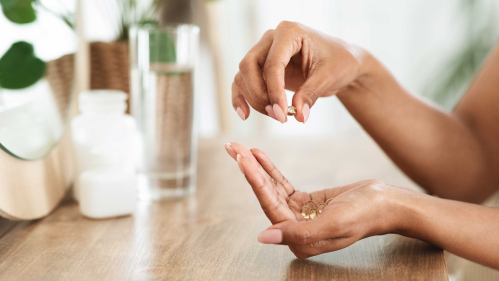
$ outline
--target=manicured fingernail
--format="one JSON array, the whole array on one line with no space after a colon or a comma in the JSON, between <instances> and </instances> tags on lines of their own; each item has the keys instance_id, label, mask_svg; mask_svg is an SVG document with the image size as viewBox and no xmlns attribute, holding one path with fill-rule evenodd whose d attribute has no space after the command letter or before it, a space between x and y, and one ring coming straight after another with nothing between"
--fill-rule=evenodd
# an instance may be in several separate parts
<instances>
[{"instance_id":1,"label":"manicured fingernail","mask_svg":"<svg viewBox=\"0 0 499 281\"><path fill-rule=\"evenodd\" d=\"M304 122L302 123L306 123L307 119L308 120L310 112L310 109L308 104L305 104L302 109L303 116L304 118Z\"/></svg>"},{"instance_id":2,"label":"manicured fingernail","mask_svg":"<svg viewBox=\"0 0 499 281\"><path fill-rule=\"evenodd\" d=\"M278 104L274 104L273 106L273 110L276 117L279 122L284 123L285 123L286 117L282 109Z\"/></svg>"},{"instance_id":3,"label":"manicured fingernail","mask_svg":"<svg viewBox=\"0 0 499 281\"><path fill-rule=\"evenodd\" d=\"M277 120L276 116L273 109L271 105L267 105L265 108L265 109L267 112L269 116L270 117L276 120Z\"/></svg>"},{"instance_id":4,"label":"manicured fingernail","mask_svg":"<svg viewBox=\"0 0 499 281\"><path fill-rule=\"evenodd\" d=\"M282 242L283 238L282 231L279 229L269 229L260 233L257 238L260 243L267 244L278 244Z\"/></svg>"},{"instance_id":5,"label":"manicured fingernail","mask_svg":"<svg viewBox=\"0 0 499 281\"><path fill-rule=\"evenodd\" d=\"M238 107L236 110L237 113L240 118L241 118L244 122L246 118L244 113L241 108Z\"/></svg>"},{"instance_id":6,"label":"manicured fingernail","mask_svg":"<svg viewBox=\"0 0 499 281\"><path fill-rule=\"evenodd\" d=\"M229 154L230 156L234 158L236 157L236 153L235 152L231 146L232 145L228 142L224 144L224 146L226 150Z\"/></svg>"},{"instance_id":7,"label":"manicured fingernail","mask_svg":"<svg viewBox=\"0 0 499 281\"><path fill-rule=\"evenodd\" d=\"M243 166L241 162L241 160L242 156L239 154L237 154L237 157L236 157L240 171L244 174L245 174Z\"/></svg>"}]
</instances>

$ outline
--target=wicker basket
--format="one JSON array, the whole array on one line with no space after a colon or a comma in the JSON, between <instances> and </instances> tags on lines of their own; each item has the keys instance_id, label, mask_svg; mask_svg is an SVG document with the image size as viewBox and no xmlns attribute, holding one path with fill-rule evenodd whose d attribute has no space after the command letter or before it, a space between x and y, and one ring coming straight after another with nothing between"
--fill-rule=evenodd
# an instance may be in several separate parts
<instances>
[{"instance_id":1,"label":"wicker basket","mask_svg":"<svg viewBox=\"0 0 499 281\"><path fill-rule=\"evenodd\" d=\"M90 89L109 89L120 90L128 94L130 93L129 89L130 85L130 68L129 70L130 63L128 47L128 42L113 42L109 43L101 42L90 43ZM129 103L128 108L127 112L129 112Z\"/></svg>"},{"instance_id":2,"label":"wicker basket","mask_svg":"<svg viewBox=\"0 0 499 281\"><path fill-rule=\"evenodd\" d=\"M75 58L74 54L68 54L57 59L46 63L47 67L45 74L45 78L46 78L49 84L57 106L61 120L65 121L67 116L72 90L72 88L74 81L74 64Z\"/></svg>"}]
</instances>

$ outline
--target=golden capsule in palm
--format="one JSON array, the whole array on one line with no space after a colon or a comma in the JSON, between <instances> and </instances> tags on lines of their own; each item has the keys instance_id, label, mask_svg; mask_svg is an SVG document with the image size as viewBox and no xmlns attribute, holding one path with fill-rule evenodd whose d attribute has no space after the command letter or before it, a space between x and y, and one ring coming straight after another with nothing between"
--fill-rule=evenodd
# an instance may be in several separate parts
<instances>
[{"instance_id":1,"label":"golden capsule in palm","mask_svg":"<svg viewBox=\"0 0 499 281\"><path fill-rule=\"evenodd\" d=\"M317 204L313 201L308 201L305 206L311 209L312 211L312 209L316 209L317 208Z\"/></svg>"},{"instance_id":2,"label":"golden capsule in palm","mask_svg":"<svg viewBox=\"0 0 499 281\"><path fill-rule=\"evenodd\" d=\"M305 206L303 206L300 211L302 215L305 219L309 219L310 211L311 211L309 207Z\"/></svg>"},{"instance_id":3,"label":"golden capsule in palm","mask_svg":"<svg viewBox=\"0 0 499 281\"><path fill-rule=\"evenodd\" d=\"M317 210L311 210L309 215L310 219L315 219L318 215L316 211Z\"/></svg>"},{"instance_id":4,"label":"golden capsule in palm","mask_svg":"<svg viewBox=\"0 0 499 281\"><path fill-rule=\"evenodd\" d=\"M317 210L319 214L321 214L325 208L326 206L326 204L324 203L319 203L317 206Z\"/></svg>"},{"instance_id":5,"label":"golden capsule in palm","mask_svg":"<svg viewBox=\"0 0 499 281\"><path fill-rule=\"evenodd\" d=\"M290 116L294 116L296 113L296 108L293 106L289 106L287 111L287 115Z\"/></svg>"}]
</instances>

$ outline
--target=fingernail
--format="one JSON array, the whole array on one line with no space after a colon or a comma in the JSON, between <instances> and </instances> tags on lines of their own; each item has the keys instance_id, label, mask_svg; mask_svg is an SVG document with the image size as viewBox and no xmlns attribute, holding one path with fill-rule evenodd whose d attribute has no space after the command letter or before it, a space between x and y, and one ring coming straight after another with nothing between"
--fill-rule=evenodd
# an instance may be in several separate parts
<instances>
[{"instance_id":1,"label":"fingernail","mask_svg":"<svg viewBox=\"0 0 499 281\"><path fill-rule=\"evenodd\" d=\"M234 158L236 157L236 153L235 152L231 146L232 145L228 142L224 144L224 146L226 150L229 154L230 156Z\"/></svg>"},{"instance_id":2,"label":"fingernail","mask_svg":"<svg viewBox=\"0 0 499 281\"><path fill-rule=\"evenodd\" d=\"M267 112L269 116L270 117L276 120L277 120L276 116L273 110L271 105L267 105L265 108L265 109Z\"/></svg>"},{"instance_id":3,"label":"fingernail","mask_svg":"<svg viewBox=\"0 0 499 281\"><path fill-rule=\"evenodd\" d=\"M306 123L307 119L308 120L310 112L310 109L308 104L305 104L302 109L302 111L304 118L304 122L302 123Z\"/></svg>"},{"instance_id":4,"label":"fingernail","mask_svg":"<svg viewBox=\"0 0 499 281\"><path fill-rule=\"evenodd\" d=\"M274 104L273 107L274 113L278 121L282 123L286 123L285 122L286 117L282 109L278 104Z\"/></svg>"},{"instance_id":5,"label":"fingernail","mask_svg":"<svg viewBox=\"0 0 499 281\"><path fill-rule=\"evenodd\" d=\"M277 244L281 243L283 239L282 232L280 229L269 229L260 233L257 238L260 243L267 244Z\"/></svg>"},{"instance_id":6,"label":"fingernail","mask_svg":"<svg viewBox=\"0 0 499 281\"><path fill-rule=\"evenodd\" d=\"M245 121L246 117L245 119L245 115L241 108L238 107L236 110L237 113L240 118L244 121Z\"/></svg>"},{"instance_id":7,"label":"fingernail","mask_svg":"<svg viewBox=\"0 0 499 281\"><path fill-rule=\"evenodd\" d=\"M241 160L242 156L239 154L237 154L237 157L236 157L240 171L244 174L245 174L244 171L243 164L242 166Z\"/></svg>"}]
</instances>

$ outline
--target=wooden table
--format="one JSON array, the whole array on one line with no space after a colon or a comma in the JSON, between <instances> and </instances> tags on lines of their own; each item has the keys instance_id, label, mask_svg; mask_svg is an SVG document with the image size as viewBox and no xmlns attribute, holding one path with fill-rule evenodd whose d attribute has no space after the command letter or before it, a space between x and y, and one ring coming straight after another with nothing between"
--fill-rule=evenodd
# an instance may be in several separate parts
<instances>
[{"instance_id":1,"label":"wooden table","mask_svg":"<svg viewBox=\"0 0 499 281\"><path fill-rule=\"evenodd\" d=\"M270 225L235 162L225 152L223 144L228 138L200 141L198 193L193 197L180 200L157 203L140 202L134 216L99 221L82 218L74 202L68 200L51 215L41 220L29 222L12 222L0 219L0 280L260 280L448 280L446 266L442 250L422 242L395 235L382 236L365 239L345 249L305 260L297 260L286 246L261 245L256 241L257 234ZM367 178L376 178L396 185L413 186L386 158L371 140L364 136L341 140L295 139L234 139L250 147L258 147L267 152L296 188L309 191L348 183Z\"/></svg>"}]
</instances>

